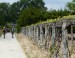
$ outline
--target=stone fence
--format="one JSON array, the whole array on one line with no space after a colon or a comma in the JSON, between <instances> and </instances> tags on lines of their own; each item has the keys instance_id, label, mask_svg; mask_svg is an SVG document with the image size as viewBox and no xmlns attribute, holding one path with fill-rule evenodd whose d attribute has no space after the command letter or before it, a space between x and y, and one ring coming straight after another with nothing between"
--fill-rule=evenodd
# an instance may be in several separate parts
<instances>
[{"instance_id":1,"label":"stone fence","mask_svg":"<svg viewBox=\"0 0 75 58\"><path fill-rule=\"evenodd\" d=\"M39 24L34 26L22 27L22 28L21 32L26 36L33 40L36 44L37 42L38 47L39 45L40 47L50 51L50 55L52 55L49 57L54 58L70 58L70 53L71 55L70 50L74 45L74 41L73 43L74 39L74 33L73 35L74 31L73 33L74 30L75 20L71 20L65 19L67 20L61 20L56 22L50 23ZM69 35L71 36L68 36Z\"/></svg>"}]
</instances>

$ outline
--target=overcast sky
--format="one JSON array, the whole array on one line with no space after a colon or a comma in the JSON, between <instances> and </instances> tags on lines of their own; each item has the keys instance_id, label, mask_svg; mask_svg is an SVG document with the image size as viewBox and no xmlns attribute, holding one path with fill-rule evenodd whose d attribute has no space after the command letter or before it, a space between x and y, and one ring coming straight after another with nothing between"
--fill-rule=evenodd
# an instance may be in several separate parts
<instances>
[{"instance_id":1,"label":"overcast sky","mask_svg":"<svg viewBox=\"0 0 75 58\"><path fill-rule=\"evenodd\" d=\"M49 10L52 9L64 9L66 5L66 3L71 1L73 0L43 0L45 1L45 5ZM0 0L0 2L8 2L12 4L14 2L19 1L17 0Z\"/></svg>"}]
</instances>

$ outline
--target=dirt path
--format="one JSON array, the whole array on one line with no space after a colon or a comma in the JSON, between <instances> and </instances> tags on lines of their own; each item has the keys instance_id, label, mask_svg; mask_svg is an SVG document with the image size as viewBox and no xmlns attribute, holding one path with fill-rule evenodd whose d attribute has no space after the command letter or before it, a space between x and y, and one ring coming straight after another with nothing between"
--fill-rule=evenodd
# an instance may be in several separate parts
<instances>
[{"instance_id":1,"label":"dirt path","mask_svg":"<svg viewBox=\"0 0 75 58\"><path fill-rule=\"evenodd\" d=\"M3 34L0 38L0 58L27 58L23 51L21 47L16 39L15 34L13 39L11 36L11 33L7 33L6 36L5 40L3 37Z\"/></svg>"}]
</instances>

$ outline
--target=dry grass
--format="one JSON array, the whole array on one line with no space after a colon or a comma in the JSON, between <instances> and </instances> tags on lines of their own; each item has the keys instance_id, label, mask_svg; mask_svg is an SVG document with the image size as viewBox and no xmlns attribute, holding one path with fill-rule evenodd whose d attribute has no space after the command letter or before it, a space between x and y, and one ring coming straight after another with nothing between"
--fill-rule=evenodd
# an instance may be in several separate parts
<instances>
[{"instance_id":1,"label":"dry grass","mask_svg":"<svg viewBox=\"0 0 75 58\"><path fill-rule=\"evenodd\" d=\"M36 44L31 40L28 38L27 38L22 34L17 34L17 39L20 43L23 48L25 53L28 57L29 58L50 58L48 52L42 49L38 48Z\"/></svg>"},{"instance_id":2,"label":"dry grass","mask_svg":"<svg viewBox=\"0 0 75 58\"><path fill-rule=\"evenodd\" d=\"M0 28L0 37L2 34L2 30Z\"/></svg>"}]
</instances>

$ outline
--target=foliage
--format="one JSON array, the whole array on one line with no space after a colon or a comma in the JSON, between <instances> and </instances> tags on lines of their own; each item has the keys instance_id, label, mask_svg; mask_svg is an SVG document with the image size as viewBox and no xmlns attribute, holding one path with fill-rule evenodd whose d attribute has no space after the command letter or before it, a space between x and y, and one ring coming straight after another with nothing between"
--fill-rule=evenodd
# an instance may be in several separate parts
<instances>
[{"instance_id":1,"label":"foliage","mask_svg":"<svg viewBox=\"0 0 75 58\"><path fill-rule=\"evenodd\" d=\"M44 6L45 4L43 0L21 0L14 3L10 5L9 3L0 3L0 25L6 25L7 23L16 23L17 21L21 23L19 25L21 25L20 27L24 26L24 24L26 25L29 25L29 24L36 23L38 21L42 19L44 20L44 18L43 18L43 13L44 13L44 11L46 11L46 7ZM20 19L18 20L18 18ZM21 22L20 21L21 21ZM25 21L25 22L24 21ZM24 22L24 23L23 23Z\"/></svg>"},{"instance_id":2,"label":"foliage","mask_svg":"<svg viewBox=\"0 0 75 58\"><path fill-rule=\"evenodd\" d=\"M63 9L58 10L60 9L56 10L50 10L49 13L49 19L55 19L56 18L65 16L70 15L70 13L67 9L61 10Z\"/></svg>"},{"instance_id":3,"label":"foliage","mask_svg":"<svg viewBox=\"0 0 75 58\"><path fill-rule=\"evenodd\" d=\"M69 15L67 16L63 16L61 19L60 17L53 19L48 19L45 21L41 21L31 25L32 26L40 24L49 23L56 22L60 20L65 20L63 19L68 20L66 19L70 20L73 19L71 20L75 20L75 15Z\"/></svg>"},{"instance_id":4,"label":"foliage","mask_svg":"<svg viewBox=\"0 0 75 58\"><path fill-rule=\"evenodd\" d=\"M73 15L75 15L75 0L72 0L72 2L68 2L67 5L68 10L72 12Z\"/></svg>"},{"instance_id":5,"label":"foliage","mask_svg":"<svg viewBox=\"0 0 75 58\"><path fill-rule=\"evenodd\" d=\"M21 32L21 26L18 25L16 28L17 28L16 32L19 33Z\"/></svg>"},{"instance_id":6,"label":"foliage","mask_svg":"<svg viewBox=\"0 0 75 58\"><path fill-rule=\"evenodd\" d=\"M27 8L29 9L24 9L20 14L18 21L18 24L23 27L24 26L31 25L29 24L35 23L41 20L43 21L44 20L43 13L45 12L40 9L38 9L31 7Z\"/></svg>"},{"instance_id":7,"label":"foliage","mask_svg":"<svg viewBox=\"0 0 75 58\"><path fill-rule=\"evenodd\" d=\"M44 17L44 13L46 12L46 7L44 6L45 4L43 0L20 0L21 5L19 17L17 21L18 27L21 27L33 24L33 23L37 23L39 21L43 21L47 19L47 18Z\"/></svg>"},{"instance_id":8,"label":"foliage","mask_svg":"<svg viewBox=\"0 0 75 58\"><path fill-rule=\"evenodd\" d=\"M20 10L20 2L19 1L14 3L10 6L10 8L9 13L11 21L11 22L16 23L16 21L17 21Z\"/></svg>"},{"instance_id":9,"label":"foliage","mask_svg":"<svg viewBox=\"0 0 75 58\"><path fill-rule=\"evenodd\" d=\"M8 15L9 11L8 13L9 9L9 4L7 3L0 3L0 25L3 24L3 25L6 24L7 20L8 20L8 16L10 15Z\"/></svg>"},{"instance_id":10,"label":"foliage","mask_svg":"<svg viewBox=\"0 0 75 58\"><path fill-rule=\"evenodd\" d=\"M71 1L73 2L69 2L68 1L67 6L68 9L64 8L66 9L62 10L63 9L53 10L54 9L47 11L47 8L45 6L44 0L21 0L19 1L12 3L14 4L4 3L0 3L0 25L6 25L8 23L17 23L17 24L19 28L22 27L37 23L37 22L41 23L43 21L47 21L45 22L51 21L53 21L51 22L58 20L55 18L60 18L64 16L73 15L75 14L74 10L75 11L74 5L75 7L74 1L75 3L75 0ZM57 20L54 20L55 19Z\"/></svg>"},{"instance_id":11,"label":"foliage","mask_svg":"<svg viewBox=\"0 0 75 58\"><path fill-rule=\"evenodd\" d=\"M33 7L40 8L43 10L44 10L48 9L44 6L45 4L43 0L20 0L21 7L21 11L22 10L31 6Z\"/></svg>"}]
</instances>

